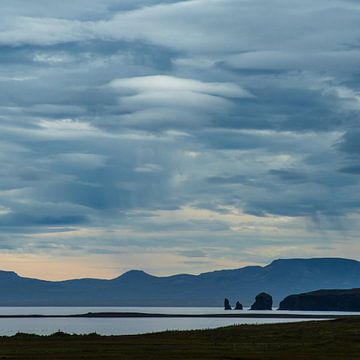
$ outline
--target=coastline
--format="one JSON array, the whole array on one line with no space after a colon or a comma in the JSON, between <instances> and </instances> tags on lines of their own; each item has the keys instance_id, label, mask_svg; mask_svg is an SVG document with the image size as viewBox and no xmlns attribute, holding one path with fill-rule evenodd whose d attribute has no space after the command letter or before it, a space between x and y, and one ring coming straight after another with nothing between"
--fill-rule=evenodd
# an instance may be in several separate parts
<instances>
[{"instance_id":1,"label":"coastline","mask_svg":"<svg viewBox=\"0 0 360 360\"><path fill-rule=\"evenodd\" d=\"M242 313L229 313L207 314L170 314L152 313L130 312L90 312L82 314L28 314L20 315L22 314L10 315L0 315L0 319L9 319L13 318L15 319L38 318L233 318L276 319L312 319L316 320L327 319L356 318L360 318L360 312L359 315L337 314L292 314L286 313L288 314L278 313L274 311L267 313L252 313L248 312Z\"/></svg>"},{"instance_id":2,"label":"coastline","mask_svg":"<svg viewBox=\"0 0 360 360\"><path fill-rule=\"evenodd\" d=\"M19 359L46 360L50 359L67 360L81 359L96 360L101 359L116 360L120 359L125 360L217 360L221 359L236 360L243 359L286 360L290 359L297 360L311 359L324 360L359 360L360 344L358 340L360 318L329 321L315 321L280 324L228 326L215 329L186 331L167 331L141 335L127 336L102 336L95 333L80 335L58 332L45 336L26 333L19 333L13 336L1 336L1 356L5 359Z\"/></svg>"}]
</instances>

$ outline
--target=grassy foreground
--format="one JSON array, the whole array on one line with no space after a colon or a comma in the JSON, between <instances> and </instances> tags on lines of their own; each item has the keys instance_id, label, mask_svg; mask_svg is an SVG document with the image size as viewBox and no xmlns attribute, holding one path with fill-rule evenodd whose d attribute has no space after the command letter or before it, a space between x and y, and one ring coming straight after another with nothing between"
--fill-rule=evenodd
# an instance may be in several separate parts
<instances>
[{"instance_id":1,"label":"grassy foreground","mask_svg":"<svg viewBox=\"0 0 360 360\"><path fill-rule=\"evenodd\" d=\"M59 333L49 336L42 336L19 334L12 337L0 337L0 359L24 359L28 360L45 359L102 359L133 360L138 359L155 360L187 359L206 360L219 359L223 360L280 359L360 359L360 319L341 319L337 320L288 324L260 325L244 325L211 330L197 331L169 332L145 335L129 336L112 336L108 337L95 335L76 336Z\"/></svg>"}]
</instances>

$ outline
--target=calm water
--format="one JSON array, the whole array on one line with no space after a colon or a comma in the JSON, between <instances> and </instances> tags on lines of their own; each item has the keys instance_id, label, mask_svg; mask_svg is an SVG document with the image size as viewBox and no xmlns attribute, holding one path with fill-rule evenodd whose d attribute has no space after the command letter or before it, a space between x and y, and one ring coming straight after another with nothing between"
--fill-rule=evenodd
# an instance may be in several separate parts
<instances>
[{"instance_id":1,"label":"calm water","mask_svg":"<svg viewBox=\"0 0 360 360\"><path fill-rule=\"evenodd\" d=\"M237 324L254 324L277 323L305 321L301 319L250 319L228 318L224 319L218 318L107 318L103 319L85 318L46 318L42 319L30 318L28 319L0 319L0 335L12 335L18 332L34 333L44 335L53 333L59 330L69 333L80 334L84 334L94 332L104 335L123 335L138 334L171 330L185 330L213 328ZM157 313L180 314L217 314L225 311L220 308L160 308L138 307L0 307L0 315L33 314L45 315L48 314L80 314L90 312L142 312ZM315 312L291 312L281 311L281 313L302 314L319 314ZM337 314L332 312L321 312L321 314ZM239 314L242 311L237 311L233 313ZM257 311L256 313L270 313ZM248 312L245 308L244 312Z\"/></svg>"}]
</instances>

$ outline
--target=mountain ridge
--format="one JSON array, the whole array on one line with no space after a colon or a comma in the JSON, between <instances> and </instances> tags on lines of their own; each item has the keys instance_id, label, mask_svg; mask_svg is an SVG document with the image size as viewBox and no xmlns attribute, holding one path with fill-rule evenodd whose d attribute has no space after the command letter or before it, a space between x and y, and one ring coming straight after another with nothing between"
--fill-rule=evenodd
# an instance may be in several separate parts
<instances>
[{"instance_id":1,"label":"mountain ridge","mask_svg":"<svg viewBox=\"0 0 360 360\"><path fill-rule=\"evenodd\" d=\"M317 290L335 288L343 289L360 287L360 262L352 259L338 258L296 258L294 259L277 259L264 266L250 266L234 269L217 270L196 275L192 274L178 274L167 276L154 276L142 270L130 270L113 279L96 279L92 278L57 281L51 281L22 277L13 272L0 271L0 306L177 306L221 306L224 298L229 297L234 304L238 300L245 305L250 305L257 294L264 291L269 293L273 296L275 304L279 303L283 298L291 294Z\"/></svg>"}]
</instances>

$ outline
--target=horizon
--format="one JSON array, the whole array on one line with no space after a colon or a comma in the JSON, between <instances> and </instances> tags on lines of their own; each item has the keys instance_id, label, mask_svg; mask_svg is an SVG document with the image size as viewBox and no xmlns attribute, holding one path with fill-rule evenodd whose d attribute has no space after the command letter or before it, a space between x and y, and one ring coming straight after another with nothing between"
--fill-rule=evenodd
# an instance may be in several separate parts
<instances>
[{"instance_id":1,"label":"horizon","mask_svg":"<svg viewBox=\"0 0 360 360\"><path fill-rule=\"evenodd\" d=\"M76 280L92 279L97 280L114 280L121 277L127 273L136 272L144 273L153 277L162 278L170 277L179 275L183 275L198 276L203 274L216 272L238 270L248 267L260 267L264 268L271 265L275 262L281 261L308 260L343 260L353 262L360 262L360 259L349 258L335 257L318 257L314 258L282 258L274 259L270 262L265 264L252 264L239 267L232 268L210 269L206 272L192 273L179 273L159 274L155 274L150 272L143 269L128 269L121 273L109 278L95 277L84 277L62 278L63 277L55 278L43 278L33 277L26 274L21 273L21 274L13 270L1 269L0 267L0 272L13 273L22 278L28 278L32 279L48 281L53 282L58 282Z\"/></svg>"},{"instance_id":2,"label":"horizon","mask_svg":"<svg viewBox=\"0 0 360 360\"><path fill-rule=\"evenodd\" d=\"M0 19L0 266L30 277L53 280L77 278L112 278L130 269L141 268L152 274L202 273L210 270L268 264L273 258L316 257L360 258L360 127L359 26L360 2L338 0L298 1L272 0L245 1L233 0L64 0L59 3L49 1L1 0Z\"/></svg>"}]
</instances>

